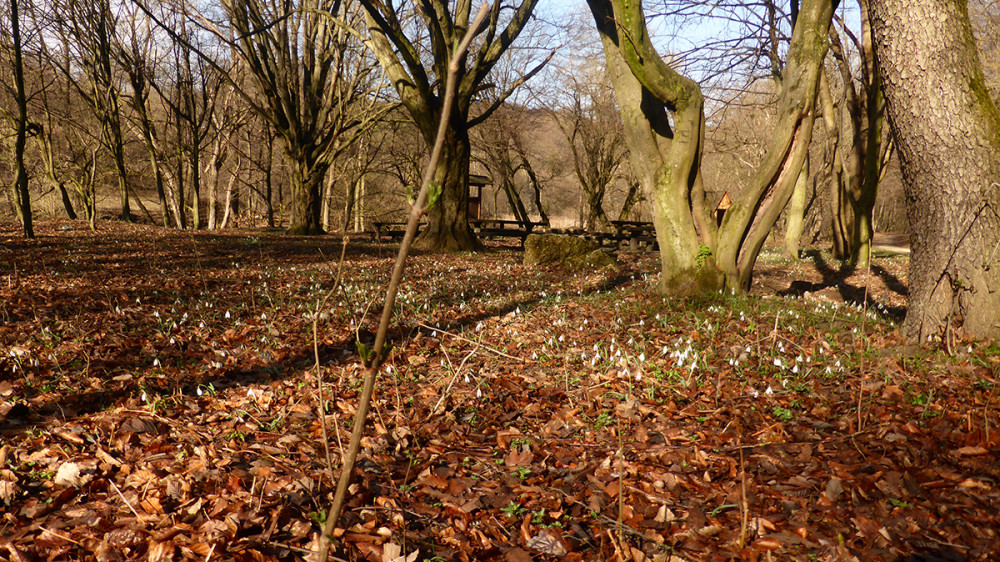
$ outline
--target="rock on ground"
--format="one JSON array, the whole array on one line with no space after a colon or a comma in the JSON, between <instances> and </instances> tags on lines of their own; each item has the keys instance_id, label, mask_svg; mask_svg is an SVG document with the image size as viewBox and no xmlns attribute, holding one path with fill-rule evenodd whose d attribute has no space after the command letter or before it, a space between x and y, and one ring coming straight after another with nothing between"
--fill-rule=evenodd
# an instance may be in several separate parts
<instances>
[{"instance_id":1,"label":"rock on ground","mask_svg":"<svg viewBox=\"0 0 1000 562\"><path fill-rule=\"evenodd\" d=\"M583 239L578 237L552 234L530 234L525 241L525 252L523 264L528 266L556 264L569 269L599 269L610 266L617 267L617 261L606 253L600 250L597 242Z\"/></svg>"}]
</instances>

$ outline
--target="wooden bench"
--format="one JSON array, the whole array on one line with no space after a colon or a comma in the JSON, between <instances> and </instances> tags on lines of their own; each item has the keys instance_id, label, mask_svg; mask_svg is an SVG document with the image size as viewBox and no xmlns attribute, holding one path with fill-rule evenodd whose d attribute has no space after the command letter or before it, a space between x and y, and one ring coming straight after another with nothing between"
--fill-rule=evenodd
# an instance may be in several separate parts
<instances>
[{"instance_id":1,"label":"wooden bench","mask_svg":"<svg viewBox=\"0 0 1000 562\"><path fill-rule=\"evenodd\" d=\"M404 237L407 225L407 222L390 221L392 222L378 221L374 221L370 223L374 229L373 236L374 241L380 243L384 241L400 241Z\"/></svg>"},{"instance_id":2,"label":"wooden bench","mask_svg":"<svg viewBox=\"0 0 1000 562\"><path fill-rule=\"evenodd\" d=\"M528 234L530 234L535 227L541 226L541 223L529 222L526 227L521 222L514 220L490 219L480 219L469 222L475 233L482 238L499 238L508 237L519 238L522 245Z\"/></svg>"}]
</instances>

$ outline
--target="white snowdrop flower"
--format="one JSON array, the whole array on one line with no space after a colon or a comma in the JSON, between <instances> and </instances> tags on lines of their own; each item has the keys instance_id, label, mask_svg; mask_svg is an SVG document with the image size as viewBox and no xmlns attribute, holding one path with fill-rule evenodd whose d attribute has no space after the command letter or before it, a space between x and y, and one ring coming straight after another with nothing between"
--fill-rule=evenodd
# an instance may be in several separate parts
<instances>
[{"instance_id":1,"label":"white snowdrop flower","mask_svg":"<svg viewBox=\"0 0 1000 562\"><path fill-rule=\"evenodd\" d=\"M432 338L437 337L437 332L435 329L433 332L432 330L431 336Z\"/></svg>"},{"instance_id":2,"label":"white snowdrop flower","mask_svg":"<svg viewBox=\"0 0 1000 562\"><path fill-rule=\"evenodd\" d=\"M627 345L633 345L634 343L634 338L629 338Z\"/></svg>"},{"instance_id":3,"label":"white snowdrop flower","mask_svg":"<svg viewBox=\"0 0 1000 562\"><path fill-rule=\"evenodd\" d=\"M749 354L751 352L751 348L748 344L745 348L745 352Z\"/></svg>"},{"instance_id":4,"label":"white snowdrop flower","mask_svg":"<svg viewBox=\"0 0 1000 562\"><path fill-rule=\"evenodd\" d=\"M758 398L759 396L759 392L755 389L751 389L751 394L754 398Z\"/></svg>"},{"instance_id":5,"label":"white snowdrop flower","mask_svg":"<svg viewBox=\"0 0 1000 562\"><path fill-rule=\"evenodd\" d=\"M783 388L787 388L787 383L788 383L787 379L783 379L781 382Z\"/></svg>"},{"instance_id":6,"label":"white snowdrop flower","mask_svg":"<svg viewBox=\"0 0 1000 562\"><path fill-rule=\"evenodd\" d=\"M580 354L582 355L580 356L581 360L581 361L585 361L587 359L587 355L585 352Z\"/></svg>"},{"instance_id":7,"label":"white snowdrop flower","mask_svg":"<svg viewBox=\"0 0 1000 562\"><path fill-rule=\"evenodd\" d=\"M154 311L154 312L153 316L158 319L160 316L158 311Z\"/></svg>"},{"instance_id":8,"label":"white snowdrop flower","mask_svg":"<svg viewBox=\"0 0 1000 562\"><path fill-rule=\"evenodd\" d=\"M728 361L728 364L731 366L735 365L734 364L734 359L730 358Z\"/></svg>"},{"instance_id":9,"label":"white snowdrop flower","mask_svg":"<svg viewBox=\"0 0 1000 562\"><path fill-rule=\"evenodd\" d=\"M637 372L635 377L637 381L641 381L642 379L642 374L641 372Z\"/></svg>"},{"instance_id":10,"label":"white snowdrop flower","mask_svg":"<svg viewBox=\"0 0 1000 562\"><path fill-rule=\"evenodd\" d=\"M481 322L479 322L476 327L476 331L480 331L482 328L483 327L483 323Z\"/></svg>"},{"instance_id":11,"label":"white snowdrop flower","mask_svg":"<svg viewBox=\"0 0 1000 562\"><path fill-rule=\"evenodd\" d=\"M645 357L644 353L640 353L640 354L638 358L639 362L643 362L645 361Z\"/></svg>"},{"instance_id":12,"label":"white snowdrop flower","mask_svg":"<svg viewBox=\"0 0 1000 562\"><path fill-rule=\"evenodd\" d=\"M592 348L593 351L596 352L599 350L598 344L595 343Z\"/></svg>"},{"instance_id":13,"label":"white snowdrop flower","mask_svg":"<svg viewBox=\"0 0 1000 562\"><path fill-rule=\"evenodd\" d=\"M972 353L973 352L973 348L970 344L970 346L968 346L967 351L968 353Z\"/></svg>"},{"instance_id":14,"label":"white snowdrop flower","mask_svg":"<svg viewBox=\"0 0 1000 562\"><path fill-rule=\"evenodd\" d=\"M441 358L440 363L441 366L445 366L445 361L446 360L442 359Z\"/></svg>"},{"instance_id":15,"label":"white snowdrop flower","mask_svg":"<svg viewBox=\"0 0 1000 562\"><path fill-rule=\"evenodd\" d=\"M203 395L203 391L201 387L196 388L196 392L198 396L202 396Z\"/></svg>"},{"instance_id":16,"label":"white snowdrop flower","mask_svg":"<svg viewBox=\"0 0 1000 562\"><path fill-rule=\"evenodd\" d=\"M159 367L160 366L160 362L158 358L155 358L153 362L153 366L155 367Z\"/></svg>"},{"instance_id":17,"label":"white snowdrop flower","mask_svg":"<svg viewBox=\"0 0 1000 562\"><path fill-rule=\"evenodd\" d=\"M801 362L803 361L803 357L800 355L799 354L796 358L796 362Z\"/></svg>"},{"instance_id":18,"label":"white snowdrop flower","mask_svg":"<svg viewBox=\"0 0 1000 562\"><path fill-rule=\"evenodd\" d=\"M519 306L518 306L514 312L515 315L519 315L521 312L521 310Z\"/></svg>"},{"instance_id":19,"label":"white snowdrop flower","mask_svg":"<svg viewBox=\"0 0 1000 562\"><path fill-rule=\"evenodd\" d=\"M392 370L392 366L390 365L386 365L385 369L387 374L388 373L391 374Z\"/></svg>"},{"instance_id":20,"label":"white snowdrop flower","mask_svg":"<svg viewBox=\"0 0 1000 562\"><path fill-rule=\"evenodd\" d=\"M837 360L835 364L835 368L836 367L840 368L842 365L840 360Z\"/></svg>"},{"instance_id":21,"label":"white snowdrop flower","mask_svg":"<svg viewBox=\"0 0 1000 562\"><path fill-rule=\"evenodd\" d=\"M616 351L615 356L617 358L621 357L621 350L620 348Z\"/></svg>"},{"instance_id":22,"label":"white snowdrop flower","mask_svg":"<svg viewBox=\"0 0 1000 562\"><path fill-rule=\"evenodd\" d=\"M228 319L232 318L231 317L231 315L230 311L227 310L225 314L225 318Z\"/></svg>"},{"instance_id":23,"label":"white snowdrop flower","mask_svg":"<svg viewBox=\"0 0 1000 562\"><path fill-rule=\"evenodd\" d=\"M796 374L799 373L799 369L798 365L795 365L792 370L792 373Z\"/></svg>"},{"instance_id":24,"label":"white snowdrop flower","mask_svg":"<svg viewBox=\"0 0 1000 562\"><path fill-rule=\"evenodd\" d=\"M266 313L262 313L260 317L262 321L267 319L267 317Z\"/></svg>"},{"instance_id":25,"label":"white snowdrop flower","mask_svg":"<svg viewBox=\"0 0 1000 562\"><path fill-rule=\"evenodd\" d=\"M771 386L768 386L766 390L765 389L765 394L769 396L774 394L774 392Z\"/></svg>"},{"instance_id":26,"label":"white snowdrop flower","mask_svg":"<svg viewBox=\"0 0 1000 562\"><path fill-rule=\"evenodd\" d=\"M622 376L626 377L626 378L630 376L630 372L629 371L627 368L623 368L622 371Z\"/></svg>"},{"instance_id":27,"label":"white snowdrop flower","mask_svg":"<svg viewBox=\"0 0 1000 562\"><path fill-rule=\"evenodd\" d=\"M639 324L640 326L644 326L644 319L641 319Z\"/></svg>"},{"instance_id":28,"label":"white snowdrop flower","mask_svg":"<svg viewBox=\"0 0 1000 562\"><path fill-rule=\"evenodd\" d=\"M464 381L466 384L470 383L470 379L467 373L464 377Z\"/></svg>"},{"instance_id":29,"label":"white snowdrop flower","mask_svg":"<svg viewBox=\"0 0 1000 562\"><path fill-rule=\"evenodd\" d=\"M587 325L588 323L588 319L584 319L583 324L583 325Z\"/></svg>"},{"instance_id":30,"label":"white snowdrop flower","mask_svg":"<svg viewBox=\"0 0 1000 562\"><path fill-rule=\"evenodd\" d=\"M783 366L782 365L782 361L779 359L781 358L775 358L773 361L773 365L779 367Z\"/></svg>"},{"instance_id":31,"label":"white snowdrop flower","mask_svg":"<svg viewBox=\"0 0 1000 562\"><path fill-rule=\"evenodd\" d=\"M738 361L740 360L735 360L734 365L734 367L738 367L740 362Z\"/></svg>"},{"instance_id":32,"label":"white snowdrop flower","mask_svg":"<svg viewBox=\"0 0 1000 562\"><path fill-rule=\"evenodd\" d=\"M482 393L481 389L477 388L476 393L477 398L481 398L482 397Z\"/></svg>"},{"instance_id":33,"label":"white snowdrop flower","mask_svg":"<svg viewBox=\"0 0 1000 562\"><path fill-rule=\"evenodd\" d=\"M693 372L697 369L697 365L695 361L693 359L689 367L689 369L692 373Z\"/></svg>"},{"instance_id":34,"label":"white snowdrop flower","mask_svg":"<svg viewBox=\"0 0 1000 562\"><path fill-rule=\"evenodd\" d=\"M660 314L656 314L655 317L655 318L658 322L660 319Z\"/></svg>"},{"instance_id":35,"label":"white snowdrop flower","mask_svg":"<svg viewBox=\"0 0 1000 562\"><path fill-rule=\"evenodd\" d=\"M174 337L171 337L170 340L170 344L172 345L176 343L176 341Z\"/></svg>"},{"instance_id":36,"label":"white snowdrop flower","mask_svg":"<svg viewBox=\"0 0 1000 562\"><path fill-rule=\"evenodd\" d=\"M203 329L207 326L205 324L202 320L202 322L200 322L199 327Z\"/></svg>"},{"instance_id":37,"label":"white snowdrop flower","mask_svg":"<svg viewBox=\"0 0 1000 562\"><path fill-rule=\"evenodd\" d=\"M610 344L611 343L613 346L616 342L616 338L612 336Z\"/></svg>"},{"instance_id":38,"label":"white snowdrop flower","mask_svg":"<svg viewBox=\"0 0 1000 562\"><path fill-rule=\"evenodd\" d=\"M828 365L825 369L825 373L828 374L832 373L832 371L830 367Z\"/></svg>"},{"instance_id":39,"label":"white snowdrop flower","mask_svg":"<svg viewBox=\"0 0 1000 562\"><path fill-rule=\"evenodd\" d=\"M811 356L807 356L805 361L808 363L813 361Z\"/></svg>"},{"instance_id":40,"label":"white snowdrop flower","mask_svg":"<svg viewBox=\"0 0 1000 562\"><path fill-rule=\"evenodd\" d=\"M147 394L144 390L141 396L141 401L144 402L148 402Z\"/></svg>"},{"instance_id":41,"label":"white snowdrop flower","mask_svg":"<svg viewBox=\"0 0 1000 562\"><path fill-rule=\"evenodd\" d=\"M531 359L536 360L538 357L537 353L533 352Z\"/></svg>"},{"instance_id":42,"label":"white snowdrop flower","mask_svg":"<svg viewBox=\"0 0 1000 562\"><path fill-rule=\"evenodd\" d=\"M558 339L559 342L564 342L565 340L565 339L564 335L560 335Z\"/></svg>"},{"instance_id":43,"label":"white snowdrop flower","mask_svg":"<svg viewBox=\"0 0 1000 562\"><path fill-rule=\"evenodd\" d=\"M596 354L592 359L591 361L591 365L594 366L595 366L599 358Z\"/></svg>"}]
</instances>

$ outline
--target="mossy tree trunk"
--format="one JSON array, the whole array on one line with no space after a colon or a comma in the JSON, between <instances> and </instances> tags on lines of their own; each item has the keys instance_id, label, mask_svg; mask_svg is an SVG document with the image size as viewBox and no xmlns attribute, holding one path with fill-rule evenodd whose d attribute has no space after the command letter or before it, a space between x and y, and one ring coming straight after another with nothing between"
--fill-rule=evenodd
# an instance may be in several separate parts
<instances>
[{"instance_id":1,"label":"mossy tree trunk","mask_svg":"<svg viewBox=\"0 0 1000 562\"><path fill-rule=\"evenodd\" d=\"M908 312L902 328L907 336L923 342L933 337L949 337L952 329L977 337L1000 337L1000 191L1000 115L987 89L964 0L872 0L869 9L877 58L880 65L890 121L898 147L907 203L907 212L912 230Z\"/></svg>"},{"instance_id":2,"label":"mossy tree trunk","mask_svg":"<svg viewBox=\"0 0 1000 562\"><path fill-rule=\"evenodd\" d=\"M749 187L728 211L721 227L717 232L707 209L700 171L704 129L703 98L699 86L667 65L653 47L646 30L641 0L588 0L601 36L621 111L632 160L632 167L645 193L650 193L661 256L661 290L673 293L713 290L726 286L739 291L748 290L754 263L772 226L787 203L808 152L820 72L827 49L827 33L833 13L832 0L806 0L799 11L783 73L781 101L773 140Z\"/></svg>"},{"instance_id":3,"label":"mossy tree trunk","mask_svg":"<svg viewBox=\"0 0 1000 562\"><path fill-rule=\"evenodd\" d=\"M652 46L646 26L640 0L589 0L589 5L600 33L609 71L616 92L633 170L644 192L652 194L653 217L661 256L660 290L672 294L717 291L721 286L722 279L710 260L699 259L700 244L711 240L710 221L704 206L696 203L700 198L691 191L700 191L699 171L703 137L703 96L698 85L666 64Z\"/></svg>"},{"instance_id":4,"label":"mossy tree trunk","mask_svg":"<svg viewBox=\"0 0 1000 562\"><path fill-rule=\"evenodd\" d=\"M764 158L747 187L728 210L720 227L716 260L726 277L727 288L744 291L749 290L753 267L767 237L782 209L787 205L807 156L812 133L816 101L824 59L828 48L828 32L834 9L832 0L804 0L798 12L783 73L779 107L771 142Z\"/></svg>"},{"instance_id":5,"label":"mossy tree trunk","mask_svg":"<svg viewBox=\"0 0 1000 562\"><path fill-rule=\"evenodd\" d=\"M786 215L786 223L784 241L784 251L787 258L794 259L800 259L800 240L802 236L809 179L809 160L808 154L797 177Z\"/></svg>"}]
</instances>

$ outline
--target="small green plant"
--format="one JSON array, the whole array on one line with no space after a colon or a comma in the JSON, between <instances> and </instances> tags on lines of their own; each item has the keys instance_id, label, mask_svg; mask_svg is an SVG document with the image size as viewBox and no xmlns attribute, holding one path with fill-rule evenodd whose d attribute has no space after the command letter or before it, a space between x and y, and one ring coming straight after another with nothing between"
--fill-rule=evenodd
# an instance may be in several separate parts
<instances>
[{"instance_id":1,"label":"small green plant","mask_svg":"<svg viewBox=\"0 0 1000 562\"><path fill-rule=\"evenodd\" d=\"M601 429L608 426L612 425L614 420L609 412L603 411L594 419L593 423L595 429Z\"/></svg>"},{"instance_id":2,"label":"small green plant","mask_svg":"<svg viewBox=\"0 0 1000 562\"><path fill-rule=\"evenodd\" d=\"M308 513L308 518L319 525L322 528L326 521L326 511L316 511Z\"/></svg>"},{"instance_id":3,"label":"small green plant","mask_svg":"<svg viewBox=\"0 0 1000 562\"><path fill-rule=\"evenodd\" d=\"M703 266L706 259L712 256L712 251L710 247L704 244L699 244L698 252L696 255L696 264L699 268Z\"/></svg>"},{"instance_id":4,"label":"small green plant","mask_svg":"<svg viewBox=\"0 0 1000 562\"><path fill-rule=\"evenodd\" d=\"M521 466L523 467L517 467L515 474L519 480L523 481L527 479L527 478L531 473L531 469Z\"/></svg>"},{"instance_id":5,"label":"small green plant","mask_svg":"<svg viewBox=\"0 0 1000 562\"><path fill-rule=\"evenodd\" d=\"M773 415L779 419L783 421L791 421L794 417L794 413L790 410L786 408L778 406L775 406L772 410Z\"/></svg>"},{"instance_id":6,"label":"small green plant","mask_svg":"<svg viewBox=\"0 0 1000 562\"><path fill-rule=\"evenodd\" d=\"M516 517L526 512L526 511L520 504L513 501L510 501L507 506L506 506L500 510L505 513L508 518Z\"/></svg>"}]
</instances>

